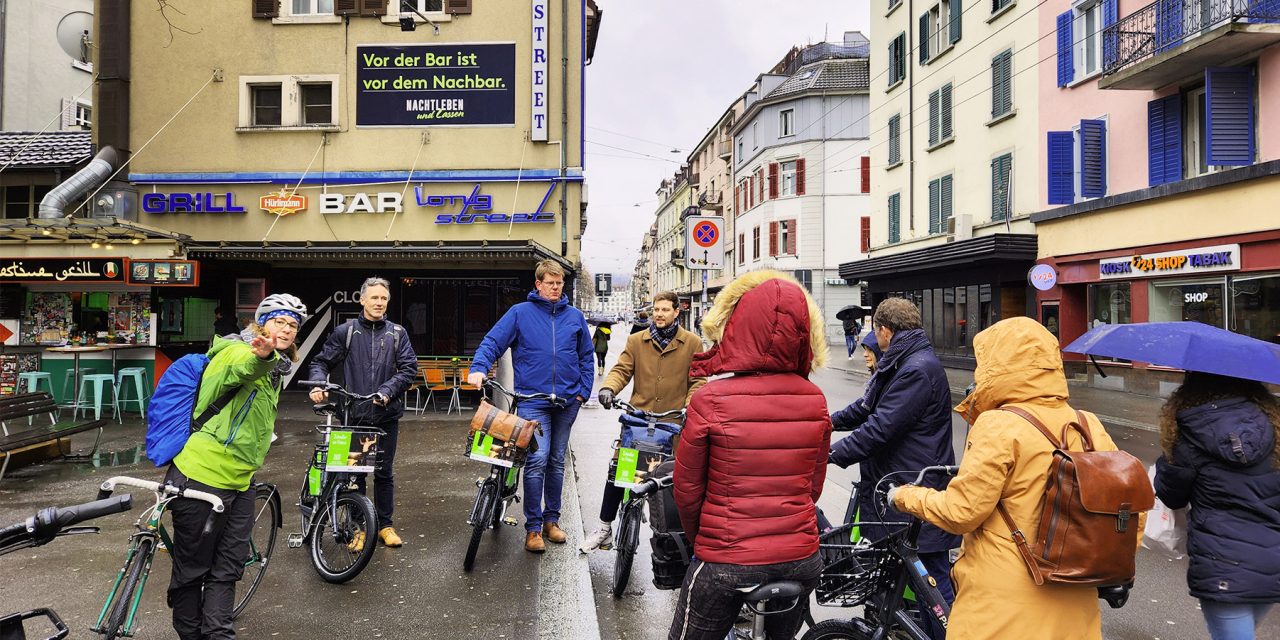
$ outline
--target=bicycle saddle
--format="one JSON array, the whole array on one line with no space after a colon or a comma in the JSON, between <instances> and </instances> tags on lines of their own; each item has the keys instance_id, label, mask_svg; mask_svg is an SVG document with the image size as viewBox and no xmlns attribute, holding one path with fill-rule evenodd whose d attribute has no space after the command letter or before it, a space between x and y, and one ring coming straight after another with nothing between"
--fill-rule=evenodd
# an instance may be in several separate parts
<instances>
[{"instance_id":1,"label":"bicycle saddle","mask_svg":"<svg viewBox=\"0 0 1280 640\"><path fill-rule=\"evenodd\" d=\"M313 405L313 411L318 415L323 415L336 414L337 408L336 403L330 402L326 402Z\"/></svg>"},{"instance_id":2,"label":"bicycle saddle","mask_svg":"<svg viewBox=\"0 0 1280 640\"><path fill-rule=\"evenodd\" d=\"M804 589L800 582L792 581L778 581L762 584L752 589L745 594L744 599L746 603L756 603L777 598L782 599L797 598L803 594Z\"/></svg>"}]
</instances>

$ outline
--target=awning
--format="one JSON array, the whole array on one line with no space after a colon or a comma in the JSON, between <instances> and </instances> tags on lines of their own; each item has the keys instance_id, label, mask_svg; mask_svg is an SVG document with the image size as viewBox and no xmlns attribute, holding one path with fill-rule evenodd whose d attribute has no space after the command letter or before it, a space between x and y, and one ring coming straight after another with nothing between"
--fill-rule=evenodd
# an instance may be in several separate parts
<instances>
[{"instance_id":1,"label":"awning","mask_svg":"<svg viewBox=\"0 0 1280 640\"><path fill-rule=\"evenodd\" d=\"M896 277L952 268L959 266L968 267L1006 263L1032 263L1037 257L1037 237L1032 234L993 234L891 255L844 263L839 266L839 276L850 281L867 281L879 278Z\"/></svg>"},{"instance_id":2,"label":"awning","mask_svg":"<svg viewBox=\"0 0 1280 640\"><path fill-rule=\"evenodd\" d=\"M182 244L190 240L189 236L139 222L110 217L65 217L52 219L26 218L0 221L0 245L14 242L30 246L38 245L42 242L76 242L127 243L132 241L167 240Z\"/></svg>"},{"instance_id":3,"label":"awning","mask_svg":"<svg viewBox=\"0 0 1280 640\"><path fill-rule=\"evenodd\" d=\"M560 255L535 242L529 241L497 242L493 241L467 242L458 241L427 243L405 243L398 241L374 243L363 243L352 241L347 243L297 242L221 242L212 244L188 245L187 256L192 259L215 260L248 260L273 263L291 263L322 262L326 264L345 263L364 265L371 263L426 263L437 267L439 262L458 267L460 263L488 263L499 262L529 264L546 259L556 260L569 272L575 271L574 267Z\"/></svg>"}]
</instances>

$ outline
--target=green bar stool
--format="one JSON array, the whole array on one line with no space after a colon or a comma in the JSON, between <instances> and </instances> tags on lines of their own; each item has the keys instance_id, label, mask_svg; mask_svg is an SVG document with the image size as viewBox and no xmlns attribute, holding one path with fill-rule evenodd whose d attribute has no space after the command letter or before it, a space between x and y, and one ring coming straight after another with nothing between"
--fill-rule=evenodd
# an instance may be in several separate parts
<instances>
[{"instance_id":1,"label":"green bar stool","mask_svg":"<svg viewBox=\"0 0 1280 640\"><path fill-rule=\"evenodd\" d=\"M78 402L74 405L73 418L78 416L81 410L94 409L95 413L95 419L101 419L101 411L105 398L111 402L108 406L114 409L114 415L119 421L119 407L114 403L115 391L115 376L111 374L91 374L82 376ZM111 392L104 392L103 385L111 385ZM92 398L87 395L91 387L93 391Z\"/></svg>"},{"instance_id":2,"label":"green bar stool","mask_svg":"<svg viewBox=\"0 0 1280 640\"><path fill-rule=\"evenodd\" d=\"M75 368L68 368L64 374L64 382L61 395L62 401L61 406L74 408L74 397L70 392L74 390L75 380L78 376L81 380L86 375L94 373L94 369L88 368L79 368L77 377Z\"/></svg>"},{"instance_id":3,"label":"green bar stool","mask_svg":"<svg viewBox=\"0 0 1280 640\"><path fill-rule=\"evenodd\" d=\"M128 367L120 369L117 373L114 385L115 393L115 401L118 411L123 411L125 403L134 403L143 420L145 420L145 406L150 396L150 388L147 382L147 369L140 367ZM135 390L134 398L128 398L130 382Z\"/></svg>"},{"instance_id":4,"label":"green bar stool","mask_svg":"<svg viewBox=\"0 0 1280 640\"><path fill-rule=\"evenodd\" d=\"M18 393L30 393L38 391L42 381L51 397L53 394L52 381L52 374L47 372L21 372L18 376L16 391ZM28 416L28 425L32 425L34 416Z\"/></svg>"}]
</instances>

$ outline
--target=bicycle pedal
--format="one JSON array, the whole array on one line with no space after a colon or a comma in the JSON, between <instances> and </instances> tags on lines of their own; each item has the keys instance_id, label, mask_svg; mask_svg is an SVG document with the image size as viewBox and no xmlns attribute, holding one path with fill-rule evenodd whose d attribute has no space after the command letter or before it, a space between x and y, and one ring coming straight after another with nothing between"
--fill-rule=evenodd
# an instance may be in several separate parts
<instances>
[{"instance_id":1,"label":"bicycle pedal","mask_svg":"<svg viewBox=\"0 0 1280 640\"><path fill-rule=\"evenodd\" d=\"M517 526L518 522L516 518L512 516L507 516L502 519L503 524L510 526Z\"/></svg>"},{"instance_id":2,"label":"bicycle pedal","mask_svg":"<svg viewBox=\"0 0 1280 640\"><path fill-rule=\"evenodd\" d=\"M302 533L292 533L288 535L287 542L288 548L302 548L304 537Z\"/></svg>"}]
</instances>

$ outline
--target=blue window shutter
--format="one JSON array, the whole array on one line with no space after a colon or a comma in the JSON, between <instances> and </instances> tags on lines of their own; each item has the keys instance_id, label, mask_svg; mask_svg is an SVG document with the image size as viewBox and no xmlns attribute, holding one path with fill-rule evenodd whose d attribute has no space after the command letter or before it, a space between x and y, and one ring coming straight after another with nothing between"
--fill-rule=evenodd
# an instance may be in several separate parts
<instances>
[{"instance_id":1,"label":"blue window shutter","mask_svg":"<svg viewBox=\"0 0 1280 640\"><path fill-rule=\"evenodd\" d=\"M919 59L919 63L923 65L929 61L929 42L930 38L929 27L929 12L926 12L919 17L919 39L918 43Z\"/></svg>"},{"instance_id":2,"label":"blue window shutter","mask_svg":"<svg viewBox=\"0 0 1280 640\"><path fill-rule=\"evenodd\" d=\"M1180 180L1182 176L1182 162L1181 97L1178 93L1165 98L1149 101L1148 107L1149 185L1154 186Z\"/></svg>"},{"instance_id":3,"label":"blue window shutter","mask_svg":"<svg viewBox=\"0 0 1280 640\"><path fill-rule=\"evenodd\" d=\"M1117 30L1107 29L1118 22L1118 0L1103 0L1102 4L1103 32L1103 70L1111 69L1118 64L1117 53L1118 49L1119 35Z\"/></svg>"},{"instance_id":4,"label":"blue window shutter","mask_svg":"<svg viewBox=\"0 0 1280 640\"><path fill-rule=\"evenodd\" d=\"M949 37L949 41L952 45L961 39L962 13L963 13L961 0L950 0L949 5L950 22Z\"/></svg>"},{"instance_id":5,"label":"blue window shutter","mask_svg":"<svg viewBox=\"0 0 1280 640\"><path fill-rule=\"evenodd\" d=\"M1047 133L1048 163L1048 204L1072 204L1074 200L1074 134L1069 131L1051 131Z\"/></svg>"},{"instance_id":6,"label":"blue window shutter","mask_svg":"<svg viewBox=\"0 0 1280 640\"><path fill-rule=\"evenodd\" d=\"M1206 74L1207 164L1213 166L1245 166L1253 163L1255 152L1254 123L1254 72L1252 67L1227 67L1223 68L1206 68Z\"/></svg>"},{"instance_id":7,"label":"blue window shutter","mask_svg":"<svg viewBox=\"0 0 1280 640\"><path fill-rule=\"evenodd\" d=\"M1082 120L1080 124L1081 138L1081 196L1088 198L1104 197L1106 193L1106 122L1101 120Z\"/></svg>"},{"instance_id":8,"label":"blue window shutter","mask_svg":"<svg viewBox=\"0 0 1280 640\"><path fill-rule=\"evenodd\" d=\"M1057 16L1057 86L1066 87L1074 78L1072 22L1073 12L1069 10Z\"/></svg>"}]
</instances>

